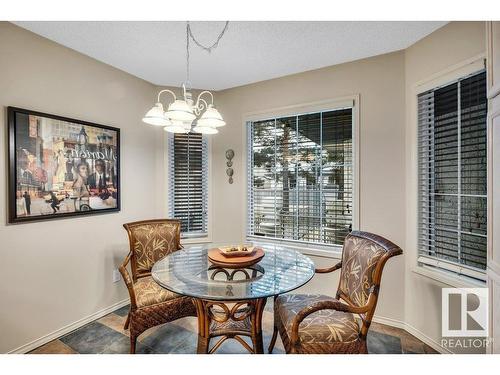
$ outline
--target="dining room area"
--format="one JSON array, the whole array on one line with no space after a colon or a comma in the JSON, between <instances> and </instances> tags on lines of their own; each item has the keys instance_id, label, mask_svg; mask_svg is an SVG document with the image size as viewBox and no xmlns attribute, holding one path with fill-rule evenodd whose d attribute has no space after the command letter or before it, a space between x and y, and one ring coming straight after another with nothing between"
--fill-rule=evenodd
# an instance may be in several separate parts
<instances>
[{"instance_id":1,"label":"dining room area","mask_svg":"<svg viewBox=\"0 0 500 375\"><path fill-rule=\"evenodd\" d=\"M151 257L132 249L120 269L130 294L130 303L91 323L32 351L36 354L79 353L84 354L100 353L163 354L175 353L220 354L252 354L319 353L369 353L388 354L416 353L421 354L438 353L433 348L402 330L387 325L374 323L368 340L357 340L359 328L367 333L377 300L369 292L363 296L360 284L344 274L345 292L339 288L336 299L325 295L295 294L286 293L306 285L315 274L330 273L341 268L340 262L328 268L316 268L310 258L289 247L263 243L255 243L237 247L224 245L192 245L183 247L166 255L155 253L146 245L170 240L164 233L179 233L180 224L177 220L159 219L126 224L133 249L144 248ZM401 249L383 238L366 232L351 232L349 239L351 247L370 246L380 252L372 289L379 285L384 263L391 257L401 254ZM350 306L337 300L345 293L345 299L359 304L361 308L352 307L352 312L360 311L368 317L361 329L352 315ZM297 351L298 334L290 324L297 325L303 324L300 340L304 346ZM350 267L368 266L357 262L357 258L345 261ZM178 247L179 238L172 240L173 249ZM154 267L143 268L142 264L149 261ZM131 276L126 267L131 259ZM138 240L145 231L149 233L142 238L147 242ZM330 330L321 330L326 324Z\"/></svg>"},{"instance_id":2,"label":"dining room area","mask_svg":"<svg viewBox=\"0 0 500 375\"><path fill-rule=\"evenodd\" d=\"M435 362L470 370L473 363L494 360L500 352L500 253L497 236L496 186L500 184L494 165L500 162L500 23L486 13L481 20L386 20L385 14L374 20L300 20L299 16L277 20L231 16L189 20L189 13L167 21L128 18L90 19L19 17L15 13L0 22L0 106L0 175L5 176L0 188L0 252L0 362L41 364L86 374L87 359L97 361L95 371L108 365L136 373L139 366L174 364L212 373L222 368L253 372L257 363L294 374L311 364L316 372L339 361L339 367L360 363L368 370L383 362L431 365Z\"/></svg>"}]
</instances>

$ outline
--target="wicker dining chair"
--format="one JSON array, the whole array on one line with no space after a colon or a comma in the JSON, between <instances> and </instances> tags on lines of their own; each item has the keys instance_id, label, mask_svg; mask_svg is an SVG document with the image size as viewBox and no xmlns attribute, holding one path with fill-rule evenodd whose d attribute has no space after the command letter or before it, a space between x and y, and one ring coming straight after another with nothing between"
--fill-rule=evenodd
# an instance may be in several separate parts
<instances>
[{"instance_id":1,"label":"wicker dining chair","mask_svg":"<svg viewBox=\"0 0 500 375\"><path fill-rule=\"evenodd\" d=\"M316 269L316 273L328 273L340 269L340 283L335 298L322 295L294 294L286 294L275 298L274 313L274 330L269 349L271 354L279 331L286 353L320 354L327 353L367 353L366 337L376 308L383 268L388 259L402 253L401 248L383 237L367 232L353 231L345 239L341 261L332 267L324 269Z\"/></svg>"},{"instance_id":2,"label":"wicker dining chair","mask_svg":"<svg viewBox=\"0 0 500 375\"><path fill-rule=\"evenodd\" d=\"M180 244L180 221L168 219L159 219L127 223L123 225L127 231L129 238L130 250L119 270L127 286L130 297L130 309L125 324L125 329L130 329L130 353L135 353L137 337L150 328L162 324L167 323L186 316L196 316L195 306L191 298L178 295L159 286L151 277L151 269L155 262L169 254L182 248ZM127 266L130 262L132 276L128 273Z\"/></svg>"}]
</instances>

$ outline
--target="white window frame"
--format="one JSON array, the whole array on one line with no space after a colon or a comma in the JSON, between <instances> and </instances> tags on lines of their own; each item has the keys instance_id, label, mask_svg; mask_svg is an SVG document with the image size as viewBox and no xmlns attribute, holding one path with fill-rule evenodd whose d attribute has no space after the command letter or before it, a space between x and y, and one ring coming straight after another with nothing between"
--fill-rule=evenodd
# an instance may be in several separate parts
<instances>
[{"instance_id":1,"label":"white window frame","mask_svg":"<svg viewBox=\"0 0 500 375\"><path fill-rule=\"evenodd\" d=\"M207 186L208 190L207 195L207 231L206 235L196 235L183 234L181 231L181 244L200 244L212 242L212 222L213 224L212 215L212 201L213 203L212 191L212 139L204 135L207 147L207 157L208 173ZM165 148L164 159L166 171L166 178L165 183L167 199L164 211L166 212L168 218L172 218L170 215L170 193L172 188L170 184L171 170L170 150L171 140L173 137L173 133L167 133L167 135L164 139Z\"/></svg>"},{"instance_id":2,"label":"white window frame","mask_svg":"<svg viewBox=\"0 0 500 375\"><path fill-rule=\"evenodd\" d=\"M411 162L407 177L411 179L411 184L408 188L409 205L407 207L407 222L408 234L406 248L415 249L412 255L411 268L414 273L425 276L453 287L466 287L483 286L486 279L486 273L474 270L469 267L457 265L446 261L423 256L419 254L418 229L418 214L419 210L418 195L418 162L419 158L418 153L418 95L427 91L449 84L485 69L485 54L480 54L475 56L450 67L414 84L411 89L410 122L411 127L406 139Z\"/></svg>"},{"instance_id":3,"label":"white window frame","mask_svg":"<svg viewBox=\"0 0 500 375\"><path fill-rule=\"evenodd\" d=\"M243 116L243 124L245 131L243 132L244 156L244 165L246 169L246 181L244 194L248 198L249 187L249 179L248 158L249 150L248 123L273 118L277 118L312 113L333 111L348 108L352 108L352 119L353 123L352 127L353 189L352 214L352 230L359 230L360 226L359 215L359 100L359 94L349 96L314 102L275 108L254 112L245 113ZM275 239L267 237L255 236L248 235L248 202L244 210L244 217L245 223L243 237L250 241L254 241L283 244L296 249L310 255L321 256L332 258L339 258L342 250L342 245L333 245L314 243L304 243L299 241L284 239Z\"/></svg>"}]
</instances>

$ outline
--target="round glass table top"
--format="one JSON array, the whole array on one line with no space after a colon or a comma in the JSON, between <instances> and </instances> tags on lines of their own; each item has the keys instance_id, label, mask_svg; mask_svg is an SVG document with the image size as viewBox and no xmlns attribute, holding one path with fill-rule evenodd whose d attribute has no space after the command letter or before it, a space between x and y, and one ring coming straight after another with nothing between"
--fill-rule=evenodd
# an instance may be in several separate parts
<instances>
[{"instance_id":1,"label":"round glass table top","mask_svg":"<svg viewBox=\"0 0 500 375\"><path fill-rule=\"evenodd\" d=\"M190 246L170 254L156 263L152 270L152 277L161 286L175 293L196 298L221 301L244 300L268 297L288 292L305 284L313 277L315 268L311 259L297 251L278 245L253 243L264 250L265 255L259 262L252 266L233 269L221 267L211 263L207 254L209 249L219 247L215 245L205 245Z\"/></svg>"}]
</instances>

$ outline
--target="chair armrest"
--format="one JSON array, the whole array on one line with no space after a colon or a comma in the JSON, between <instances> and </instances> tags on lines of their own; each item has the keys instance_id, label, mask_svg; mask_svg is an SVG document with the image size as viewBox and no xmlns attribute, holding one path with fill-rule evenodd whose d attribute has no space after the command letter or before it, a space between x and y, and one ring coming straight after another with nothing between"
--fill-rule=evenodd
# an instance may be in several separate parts
<instances>
[{"instance_id":1,"label":"chair armrest","mask_svg":"<svg viewBox=\"0 0 500 375\"><path fill-rule=\"evenodd\" d=\"M361 307L357 307L346 304L337 300L327 300L323 301L319 301L311 305L306 307L300 311L295 317L292 323L291 334L290 338L292 345L298 344L299 340L299 326L302 321L309 315L315 312L320 310L331 309L338 311L359 314L365 313L369 310L369 306L367 305Z\"/></svg>"},{"instance_id":2,"label":"chair armrest","mask_svg":"<svg viewBox=\"0 0 500 375\"><path fill-rule=\"evenodd\" d=\"M317 268L315 269L315 273L329 273L337 270L341 268L342 266L342 262L338 262L338 263L331 267L327 268Z\"/></svg>"},{"instance_id":3,"label":"chair armrest","mask_svg":"<svg viewBox=\"0 0 500 375\"><path fill-rule=\"evenodd\" d=\"M119 270L122 277L127 287L130 297L131 305L131 309L135 309L137 306L133 280L130 275L127 269L127 266L130 261L132 254L132 250L126 257L122 264L119 266Z\"/></svg>"}]
</instances>

